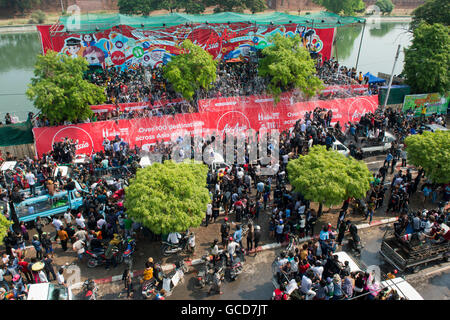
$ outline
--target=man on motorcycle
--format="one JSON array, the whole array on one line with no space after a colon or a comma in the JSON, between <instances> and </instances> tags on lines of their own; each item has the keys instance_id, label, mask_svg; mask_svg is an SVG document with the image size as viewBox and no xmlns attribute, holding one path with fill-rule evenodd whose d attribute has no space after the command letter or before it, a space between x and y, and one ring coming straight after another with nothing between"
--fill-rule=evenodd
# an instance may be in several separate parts
<instances>
[{"instance_id":1,"label":"man on motorcycle","mask_svg":"<svg viewBox=\"0 0 450 320\"><path fill-rule=\"evenodd\" d=\"M171 234L170 232L167 238L167 242L171 243L173 245L177 245L179 244L179 240L183 237L177 232L172 232Z\"/></svg>"}]
</instances>

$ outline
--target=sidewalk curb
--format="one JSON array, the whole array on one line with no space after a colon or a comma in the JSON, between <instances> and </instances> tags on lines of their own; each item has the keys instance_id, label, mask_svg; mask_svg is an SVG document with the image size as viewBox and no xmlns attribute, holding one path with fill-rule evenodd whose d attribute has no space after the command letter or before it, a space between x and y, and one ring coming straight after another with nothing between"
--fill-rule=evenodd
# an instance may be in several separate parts
<instances>
[{"instance_id":1,"label":"sidewalk curb","mask_svg":"<svg viewBox=\"0 0 450 320\"><path fill-rule=\"evenodd\" d=\"M369 225L368 223L357 225L357 229L364 229L381 225L391 223L397 221L398 218L389 218L378 221L374 221ZM287 243L271 243L259 247L255 250L258 252L268 250L276 249L281 247L287 245ZM106 277L108 278L97 279L93 280L98 284L105 284L122 280L122 275L115 275L117 276ZM203 263L202 259L197 259L190 261L186 261L187 266L193 266L198 265ZM170 271L175 268L175 264L166 264L162 266L163 271ZM318 235L313 237L306 237L298 240L299 242L303 242L318 238ZM132 277L142 275L144 270L138 270L131 273ZM71 289L76 289L82 287L82 282L71 285Z\"/></svg>"}]
</instances>

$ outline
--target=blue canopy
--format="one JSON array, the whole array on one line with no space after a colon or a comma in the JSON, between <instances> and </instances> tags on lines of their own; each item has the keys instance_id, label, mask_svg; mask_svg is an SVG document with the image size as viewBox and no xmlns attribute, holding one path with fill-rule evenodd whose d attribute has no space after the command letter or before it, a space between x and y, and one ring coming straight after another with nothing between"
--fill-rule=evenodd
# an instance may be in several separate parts
<instances>
[{"instance_id":1,"label":"blue canopy","mask_svg":"<svg viewBox=\"0 0 450 320\"><path fill-rule=\"evenodd\" d=\"M379 78L373 75L369 72L365 74L364 77L368 77L369 79L368 83L370 84L373 83L381 83L386 82L386 80L381 78Z\"/></svg>"}]
</instances>

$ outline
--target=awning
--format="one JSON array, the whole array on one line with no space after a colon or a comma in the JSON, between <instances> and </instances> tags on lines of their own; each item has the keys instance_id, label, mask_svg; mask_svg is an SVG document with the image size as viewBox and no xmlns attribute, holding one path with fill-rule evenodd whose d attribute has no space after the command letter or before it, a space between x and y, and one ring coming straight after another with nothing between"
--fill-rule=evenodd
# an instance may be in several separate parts
<instances>
[{"instance_id":1,"label":"awning","mask_svg":"<svg viewBox=\"0 0 450 320\"><path fill-rule=\"evenodd\" d=\"M373 75L369 72L365 74L364 77L368 77L369 79L368 83L382 83L386 82L386 80L381 78L379 78Z\"/></svg>"}]
</instances>

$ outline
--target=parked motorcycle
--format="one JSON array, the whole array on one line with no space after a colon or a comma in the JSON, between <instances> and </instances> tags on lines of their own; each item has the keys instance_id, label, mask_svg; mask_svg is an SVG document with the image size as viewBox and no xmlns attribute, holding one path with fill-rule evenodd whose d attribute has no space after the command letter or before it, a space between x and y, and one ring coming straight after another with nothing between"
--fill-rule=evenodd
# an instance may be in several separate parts
<instances>
[{"instance_id":1,"label":"parked motorcycle","mask_svg":"<svg viewBox=\"0 0 450 320\"><path fill-rule=\"evenodd\" d=\"M153 274L153 278L149 280L144 282L142 285L142 289L141 289L143 297L146 299L153 299L156 295L162 288L163 272L160 264L156 263L154 266Z\"/></svg>"},{"instance_id":2,"label":"parked motorcycle","mask_svg":"<svg viewBox=\"0 0 450 320\"><path fill-rule=\"evenodd\" d=\"M167 241L162 241L162 243L161 250L164 256L169 256L173 254L179 253L187 251L188 247L188 243L189 237L185 236L180 239L180 240L178 244L174 244Z\"/></svg>"},{"instance_id":3,"label":"parked motorcycle","mask_svg":"<svg viewBox=\"0 0 450 320\"><path fill-rule=\"evenodd\" d=\"M83 291L85 299L90 300L97 300L97 296L98 288L96 284L92 279L87 279L83 284Z\"/></svg>"},{"instance_id":4,"label":"parked motorcycle","mask_svg":"<svg viewBox=\"0 0 450 320\"><path fill-rule=\"evenodd\" d=\"M104 249L96 251L88 250L84 251L89 258L87 264L88 268L94 268L100 265L105 265L107 261L105 254L105 250ZM113 258L116 259L117 264L119 264L123 262L123 255L119 254L119 249L113 249Z\"/></svg>"},{"instance_id":5,"label":"parked motorcycle","mask_svg":"<svg viewBox=\"0 0 450 320\"><path fill-rule=\"evenodd\" d=\"M197 277L197 287L199 288L203 288L207 285L211 285L213 282L213 277L215 269L216 268L217 268L219 273L221 276L221 281L223 281L225 276L224 267L224 260L223 258L219 258L216 262L216 264L214 268L214 263L212 260L212 256L206 255L202 257L202 259L205 263L201 270L198 272Z\"/></svg>"},{"instance_id":6,"label":"parked motorcycle","mask_svg":"<svg viewBox=\"0 0 450 320\"><path fill-rule=\"evenodd\" d=\"M230 257L227 269L228 274L228 278L232 281L236 280L236 279L240 273L241 274L243 270L243 266L245 259L244 255L244 251L240 248L236 250L236 256L233 260L233 262L232 263Z\"/></svg>"},{"instance_id":7,"label":"parked motorcycle","mask_svg":"<svg viewBox=\"0 0 450 320\"><path fill-rule=\"evenodd\" d=\"M130 261L132 257L132 255L136 249L136 244L135 240L130 237L126 240L126 246L124 251L122 255L123 257L123 261L128 264Z\"/></svg>"}]
</instances>

